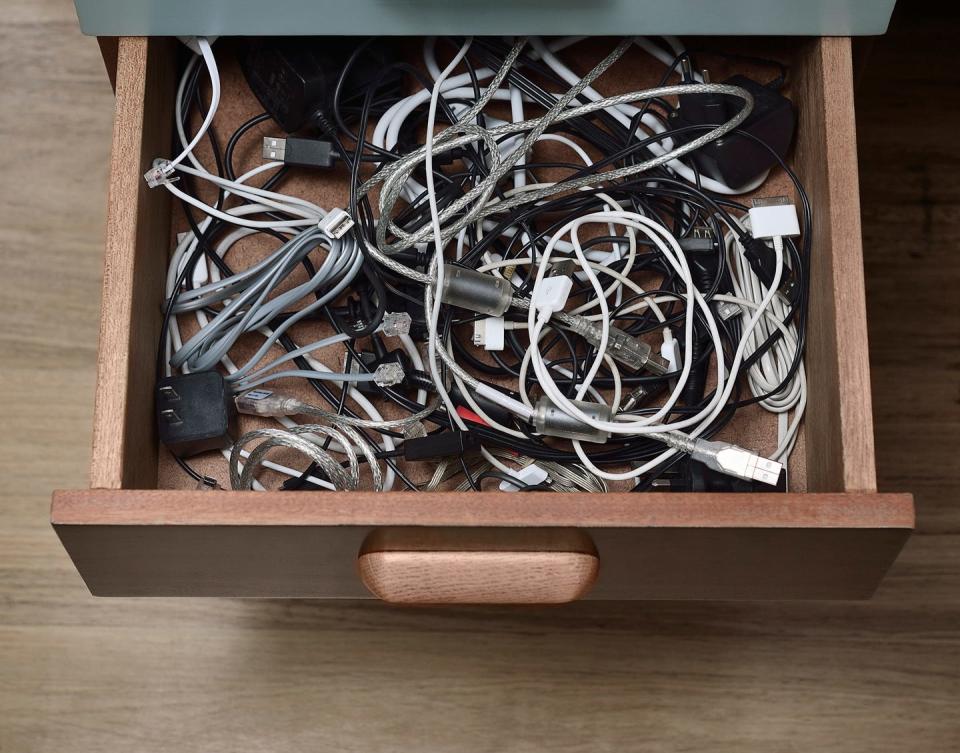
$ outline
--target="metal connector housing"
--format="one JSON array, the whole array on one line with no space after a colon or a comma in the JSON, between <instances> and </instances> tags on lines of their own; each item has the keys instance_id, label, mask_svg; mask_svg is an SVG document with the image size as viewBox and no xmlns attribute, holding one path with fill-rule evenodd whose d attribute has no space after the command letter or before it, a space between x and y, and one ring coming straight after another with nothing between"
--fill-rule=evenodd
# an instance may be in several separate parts
<instances>
[{"instance_id":1,"label":"metal connector housing","mask_svg":"<svg viewBox=\"0 0 960 753\"><path fill-rule=\"evenodd\" d=\"M440 296L443 303L490 316L499 317L510 307L512 299L512 288L507 280L474 270L451 264L444 264L443 283Z\"/></svg>"},{"instance_id":2,"label":"metal connector housing","mask_svg":"<svg viewBox=\"0 0 960 753\"><path fill-rule=\"evenodd\" d=\"M756 453L732 444L714 441L696 440L691 455L693 459L703 463L709 467L725 474L746 480L757 481L772 486L776 486L784 466L776 461L765 458Z\"/></svg>"},{"instance_id":3,"label":"metal connector housing","mask_svg":"<svg viewBox=\"0 0 960 753\"><path fill-rule=\"evenodd\" d=\"M263 159L275 161L284 161L286 145L286 139L270 137L263 137L262 155Z\"/></svg>"},{"instance_id":4,"label":"metal connector housing","mask_svg":"<svg viewBox=\"0 0 960 753\"><path fill-rule=\"evenodd\" d=\"M610 431L593 427L568 414L552 402L548 396L542 396L536 405L533 417L533 424L536 431L542 435L596 443L604 443L609 439ZM611 407L603 404L572 400L573 405L594 420L604 422L612 422L613 414Z\"/></svg>"}]
</instances>

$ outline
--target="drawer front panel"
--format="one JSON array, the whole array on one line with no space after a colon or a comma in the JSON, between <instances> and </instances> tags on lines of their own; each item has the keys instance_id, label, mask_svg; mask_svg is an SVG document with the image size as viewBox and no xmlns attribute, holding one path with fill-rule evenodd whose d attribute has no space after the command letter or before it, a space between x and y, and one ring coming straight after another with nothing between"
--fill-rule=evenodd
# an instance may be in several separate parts
<instances>
[{"instance_id":1,"label":"drawer front panel","mask_svg":"<svg viewBox=\"0 0 960 753\"><path fill-rule=\"evenodd\" d=\"M585 598L615 600L645 599L866 598L872 593L909 535L914 520L910 495L724 495L612 494L599 498L588 495L558 495L558 502L524 495L481 494L454 502L444 494L378 494L358 492L345 495L267 493L116 491L58 492L53 505L53 525L93 594L108 596L222 596L368 598L356 562L374 528L422 526L431 550L462 550L463 528L530 529L522 546L510 546L510 536L496 537L500 544L490 543L489 551L557 552L583 548L557 545L569 529L580 529L597 550L600 574ZM424 594L419 601L445 601Z\"/></svg>"}]
</instances>

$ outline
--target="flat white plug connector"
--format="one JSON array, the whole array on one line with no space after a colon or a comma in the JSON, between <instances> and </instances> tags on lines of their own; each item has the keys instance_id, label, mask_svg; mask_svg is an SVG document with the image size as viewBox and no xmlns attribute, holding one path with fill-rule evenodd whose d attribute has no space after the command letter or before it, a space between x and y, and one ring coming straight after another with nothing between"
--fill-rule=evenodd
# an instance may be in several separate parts
<instances>
[{"instance_id":1,"label":"flat white plug connector","mask_svg":"<svg viewBox=\"0 0 960 753\"><path fill-rule=\"evenodd\" d=\"M474 330L472 339L474 346L481 347L488 351L502 351L505 346L505 320L501 317L488 317L474 321Z\"/></svg>"},{"instance_id":2,"label":"flat white plug connector","mask_svg":"<svg viewBox=\"0 0 960 753\"><path fill-rule=\"evenodd\" d=\"M758 198L752 200L749 212L750 222L750 234L757 239L767 239L779 237L795 237L800 235L800 227L796 207L790 198L783 196L778 197Z\"/></svg>"},{"instance_id":3,"label":"flat white plug connector","mask_svg":"<svg viewBox=\"0 0 960 753\"><path fill-rule=\"evenodd\" d=\"M543 469L536 464L532 464L515 471L511 471L510 475L517 479L519 485L513 484L506 480L502 481L499 487L501 491L508 492L515 492L528 486L536 486L548 481L550 475Z\"/></svg>"}]
</instances>

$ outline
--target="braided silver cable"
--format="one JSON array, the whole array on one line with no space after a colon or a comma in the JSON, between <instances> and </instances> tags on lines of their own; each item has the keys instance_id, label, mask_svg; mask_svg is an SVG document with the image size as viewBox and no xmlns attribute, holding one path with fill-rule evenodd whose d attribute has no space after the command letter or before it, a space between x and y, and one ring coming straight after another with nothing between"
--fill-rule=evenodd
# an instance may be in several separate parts
<instances>
[{"instance_id":1,"label":"braided silver cable","mask_svg":"<svg viewBox=\"0 0 960 753\"><path fill-rule=\"evenodd\" d=\"M466 110L458 119L458 123L462 124L472 122L493 98L518 58L521 52L527 43L527 37L518 40L511 49L500 67L488 85L486 90L477 101ZM361 186L361 196L368 192L364 189L368 184L371 186L387 180L396 172L403 169L402 160L384 166L377 175L378 180L373 182L369 180ZM450 139L450 131L455 126L451 126L435 136L434 143L435 149ZM410 155L425 152L425 146ZM471 138L462 144L470 143Z\"/></svg>"},{"instance_id":2,"label":"braided silver cable","mask_svg":"<svg viewBox=\"0 0 960 753\"><path fill-rule=\"evenodd\" d=\"M361 419L335 413L322 408L298 401L296 407L297 413L301 415L308 415L325 419L341 428L348 426L378 430L383 429L401 429L417 423L431 414L439 407L441 401L437 399L428 404L425 408L402 419L379 421L367 419Z\"/></svg>"},{"instance_id":3,"label":"braided silver cable","mask_svg":"<svg viewBox=\"0 0 960 753\"><path fill-rule=\"evenodd\" d=\"M445 242L463 227L478 218L485 207L486 200L500 181L577 96L621 57L631 45L631 40L623 40L601 61L553 104L544 116L527 122L531 124L521 144L504 159L498 158L486 178L465 195L453 203L440 214L441 223L470 204L476 204L475 208L459 218L453 227L448 229L441 237ZM432 233L432 226L415 234L412 239L384 246L381 235L385 238L390 212L399 194L399 189L391 188L386 197L382 196L380 202L381 216L378 221L377 241L380 249L386 253L401 251L427 239ZM397 161L394 171L410 169L425 158L426 151L424 147ZM499 146L491 150L491 156L500 155ZM496 133L498 129L480 129L491 135ZM410 167L398 163L413 163ZM493 136L483 136L485 140Z\"/></svg>"},{"instance_id":4,"label":"braided silver cable","mask_svg":"<svg viewBox=\"0 0 960 753\"><path fill-rule=\"evenodd\" d=\"M255 475L268 452L275 447L286 447L297 451L306 456L323 470L333 485L338 489L346 489L355 488L354 478L334 459L318 445L289 431L282 429L262 429L249 432L240 437L231 449L230 464L230 478L232 490L251 490ZM246 459L242 472L238 471L242 448L251 442L260 439L265 440L253 450Z\"/></svg>"},{"instance_id":5,"label":"braided silver cable","mask_svg":"<svg viewBox=\"0 0 960 753\"><path fill-rule=\"evenodd\" d=\"M265 429L255 430L243 435L234 445L230 459L230 471L231 487L235 490L248 490L252 488L253 480L268 452L276 447L284 447L295 450L308 457L320 467L338 490L356 490L360 484L359 462L355 447L360 449L371 469L372 485L375 491L383 491L383 473L372 445L351 427L332 428L323 425L309 424L287 429ZM318 435L327 436L338 444L347 458L348 466L347 470L325 449L304 435ZM242 448L256 439L264 439L247 457L242 472L238 471Z\"/></svg>"},{"instance_id":6,"label":"braided silver cable","mask_svg":"<svg viewBox=\"0 0 960 753\"><path fill-rule=\"evenodd\" d=\"M735 96L745 103L734 117L706 133L661 155L636 164L573 180L561 181L553 185L517 194L507 199L483 205L480 209L460 218L454 223L443 230L441 238L446 241L453 237L467 224L521 205L538 202L544 198L597 183L598 179L608 182L633 176L670 162L722 137L739 126L752 112L754 101L749 91L740 87L724 84L683 84L660 87L613 96L568 109L555 115L550 122L545 122L550 113L540 118L507 124L485 130L487 134L496 138L529 130L528 136L536 133L538 138L549 125L613 106L654 98L690 94L705 94L710 93ZM441 223L459 212L468 204L472 203L486 189L485 184L501 171L496 180L500 180L528 147L526 138L523 144L501 163L497 173L493 172L480 184L440 212ZM427 240L432 231L430 227L425 227L411 237L406 235L406 244L401 248L393 244L386 250L396 252ZM381 173L377 173L360 187L361 194L367 193L383 180ZM402 158L398 163L414 160L418 163L425 158L425 148L421 148ZM468 143L473 140L469 135L444 143L444 150ZM384 202L380 206L382 212L393 207Z\"/></svg>"},{"instance_id":7,"label":"braided silver cable","mask_svg":"<svg viewBox=\"0 0 960 753\"><path fill-rule=\"evenodd\" d=\"M373 447L370 442L361 435L355 429L348 425L342 425L337 429L341 432L360 450L366 460L371 472L372 483L374 491L383 491L383 476L382 469ZM349 444L344 444L345 449L349 448Z\"/></svg>"},{"instance_id":8,"label":"braided silver cable","mask_svg":"<svg viewBox=\"0 0 960 753\"><path fill-rule=\"evenodd\" d=\"M377 247L386 254L399 252L415 244L414 236L407 233L393 223L390 213L402 194L404 186L411 173L419 166L419 160L400 159L397 163L404 163L383 184L379 202L380 216L377 223L376 232ZM492 160L490 176L499 171L504 162L499 146L488 130L472 124L459 123L447 129L476 135L478 140L483 142L487 148ZM494 190L498 181L491 181L489 177L484 180L471 192L471 202L475 205L461 218L469 224L477 213L482 210ZM441 153L452 147L442 144L438 147L435 143L433 154ZM386 238L388 232L392 233L399 239L392 243L387 243Z\"/></svg>"}]
</instances>

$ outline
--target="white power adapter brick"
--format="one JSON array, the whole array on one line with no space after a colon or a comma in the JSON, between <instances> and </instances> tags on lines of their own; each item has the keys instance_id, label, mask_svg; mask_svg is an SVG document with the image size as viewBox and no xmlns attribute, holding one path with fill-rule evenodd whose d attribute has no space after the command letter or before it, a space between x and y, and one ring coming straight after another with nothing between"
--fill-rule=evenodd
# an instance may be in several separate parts
<instances>
[{"instance_id":1,"label":"white power adapter brick","mask_svg":"<svg viewBox=\"0 0 960 753\"><path fill-rule=\"evenodd\" d=\"M488 317L474 321L474 331L472 341L475 346L482 347L488 351L502 351L505 346L505 323L503 317Z\"/></svg>"},{"instance_id":2,"label":"white power adapter brick","mask_svg":"<svg viewBox=\"0 0 960 753\"><path fill-rule=\"evenodd\" d=\"M525 486L535 486L541 484L549 478L549 473L534 463L518 470L510 472L512 476ZM501 491L510 492L515 492L524 487L517 487L507 481L501 481L499 488Z\"/></svg>"},{"instance_id":3,"label":"white power adapter brick","mask_svg":"<svg viewBox=\"0 0 960 753\"><path fill-rule=\"evenodd\" d=\"M759 239L765 239L779 237L795 237L800 235L800 229L796 206L787 196L777 196L779 197L753 199L749 210L750 224L750 232L753 237Z\"/></svg>"}]
</instances>

